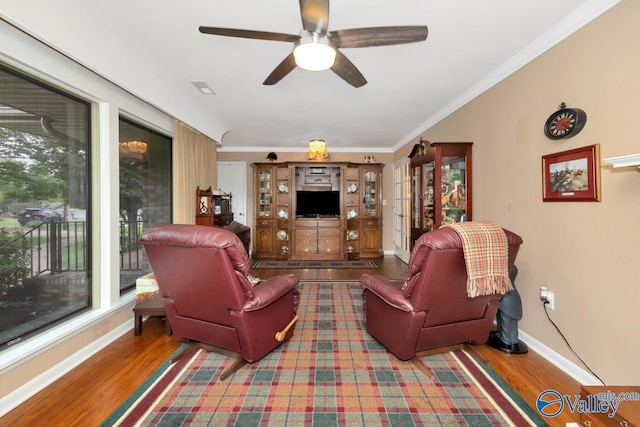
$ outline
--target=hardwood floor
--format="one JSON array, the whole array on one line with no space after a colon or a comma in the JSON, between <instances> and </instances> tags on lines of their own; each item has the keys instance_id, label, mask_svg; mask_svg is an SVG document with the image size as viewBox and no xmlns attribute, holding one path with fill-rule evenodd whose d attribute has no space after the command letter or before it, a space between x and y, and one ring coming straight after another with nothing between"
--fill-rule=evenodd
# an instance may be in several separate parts
<instances>
[{"instance_id":1,"label":"hardwood floor","mask_svg":"<svg viewBox=\"0 0 640 427\"><path fill-rule=\"evenodd\" d=\"M141 385L151 373L175 351L180 344L165 334L164 321L158 318L149 318L144 323L141 336L134 336L132 332L122 337L57 381L40 392L0 419L0 426L98 426L105 419ZM579 384L574 380L533 351L523 355L509 355L485 345L466 347L469 351L493 369L534 409L537 396L544 390L553 389L563 394L579 394ZM363 272L378 274L391 278L405 278L407 273L407 266L394 256L389 256L377 261L381 268L374 270L327 269L314 269L294 270L300 280L357 280ZM564 426L568 422L578 422L577 416L564 410L560 415L547 421L550 426ZM267 278L283 272L283 270L254 270L251 275L262 278Z\"/></svg>"}]
</instances>

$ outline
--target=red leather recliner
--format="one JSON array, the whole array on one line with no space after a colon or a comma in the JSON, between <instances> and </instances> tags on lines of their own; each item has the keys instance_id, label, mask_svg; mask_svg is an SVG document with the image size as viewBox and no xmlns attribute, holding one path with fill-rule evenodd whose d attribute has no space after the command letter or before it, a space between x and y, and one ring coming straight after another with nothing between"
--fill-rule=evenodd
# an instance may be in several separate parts
<instances>
[{"instance_id":1,"label":"red leather recliner","mask_svg":"<svg viewBox=\"0 0 640 427\"><path fill-rule=\"evenodd\" d=\"M367 332L398 358L402 360L415 359L416 353L463 343L484 344L488 339L502 294L485 295L472 298L467 297L467 274L461 239L453 228L443 227L422 235L416 242L409 259L409 277L406 281L398 280L393 281L379 275L363 274L360 279L364 300L363 314ZM513 265L522 239L508 230L504 230L507 238L509 271Z\"/></svg>"},{"instance_id":2,"label":"red leather recliner","mask_svg":"<svg viewBox=\"0 0 640 427\"><path fill-rule=\"evenodd\" d=\"M262 358L292 336L294 331L298 298L297 277L292 274L279 275L264 281L254 287L247 277L250 271L250 262L242 243L236 235L221 228L195 225L171 224L153 228L143 233L140 240L145 249L165 305L167 317L173 331L174 338L179 341L193 341L215 347L206 349L215 351L222 349L239 354L240 358L222 380L246 362L252 363Z\"/></svg>"}]
</instances>

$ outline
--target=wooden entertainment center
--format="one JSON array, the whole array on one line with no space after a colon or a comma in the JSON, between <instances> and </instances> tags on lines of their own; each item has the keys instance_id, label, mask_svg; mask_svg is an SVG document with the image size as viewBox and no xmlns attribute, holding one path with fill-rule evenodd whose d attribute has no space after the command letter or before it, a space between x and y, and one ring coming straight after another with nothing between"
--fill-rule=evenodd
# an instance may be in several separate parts
<instances>
[{"instance_id":1,"label":"wooden entertainment center","mask_svg":"<svg viewBox=\"0 0 640 427\"><path fill-rule=\"evenodd\" d=\"M382 254L382 170L385 165L378 163L357 164L353 163L284 162L280 163L254 163L255 191L255 213L252 257L260 259L303 260L339 260L369 258L380 258Z\"/></svg>"}]
</instances>

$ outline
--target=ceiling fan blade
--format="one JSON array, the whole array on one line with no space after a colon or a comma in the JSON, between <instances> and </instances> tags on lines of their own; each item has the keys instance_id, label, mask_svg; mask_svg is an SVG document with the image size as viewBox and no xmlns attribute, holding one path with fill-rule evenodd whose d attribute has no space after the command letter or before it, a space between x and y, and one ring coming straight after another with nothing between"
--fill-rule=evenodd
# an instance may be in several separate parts
<instances>
[{"instance_id":1,"label":"ceiling fan blade","mask_svg":"<svg viewBox=\"0 0 640 427\"><path fill-rule=\"evenodd\" d=\"M428 28L425 26L393 26L391 27L381 27L350 29L331 31L329 35L331 41L337 48L356 48L404 44L425 41L428 35Z\"/></svg>"},{"instance_id":2,"label":"ceiling fan blade","mask_svg":"<svg viewBox=\"0 0 640 427\"><path fill-rule=\"evenodd\" d=\"M292 53L290 53L271 73L265 80L262 85L274 85L291 72L296 66L295 60Z\"/></svg>"},{"instance_id":3,"label":"ceiling fan blade","mask_svg":"<svg viewBox=\"0 0 640 427\"><path fill-rule=\"evenodd\" d=\"M245 30L200 26L199 31L204 34L208 34L232 37L276 41L291 42L295 42L300 39L300 35L294 35L261 31Z\"/></svg>"},{"instance_id":4,"label":"ceiling fan blade","mask_svg":"<svg viewBox=\"0 0 640 427\"><path fill-rule=\"evenodd\" d=\"M335 62L331 69L339 76L348 83L357 88L358 88L367 84L367 80L350 60L346 56L336 49L337 54Z\"/></svg>"},{"instance_id":5,"label":"ceiling fan blade","mask_svg":"<svg viewBox=\"0 0 640 427\"><path fill-rule=\"evenodd\" d=\"M302 22L304 30L317 33L321 35L326 35L328 27L329 11L329 0L299 0Z\"/></svg>"}]
</instances>

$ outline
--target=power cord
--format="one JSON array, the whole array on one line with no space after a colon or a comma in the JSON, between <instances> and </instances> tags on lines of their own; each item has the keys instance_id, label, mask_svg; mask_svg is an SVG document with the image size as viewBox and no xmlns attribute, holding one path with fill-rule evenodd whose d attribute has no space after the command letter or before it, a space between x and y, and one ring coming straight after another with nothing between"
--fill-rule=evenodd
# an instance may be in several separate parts
<instances>
[{"instance_id":1,"label":"power cord","mask_svg":"<svg viewBox=\"0 0 640 427\"><path fill-rule=\"evenodd\" d=\"M547 305L549 304L549 301L545 299L543 302L543 307L546 315L548 319L560 335L570 350L580 361L587 370L603 384L601 385L606 385L599 376L595 374L582 358L575 352L570 344L564 335L556 324L551 318L547 309Z\"/></svg>"}]
</instances>

